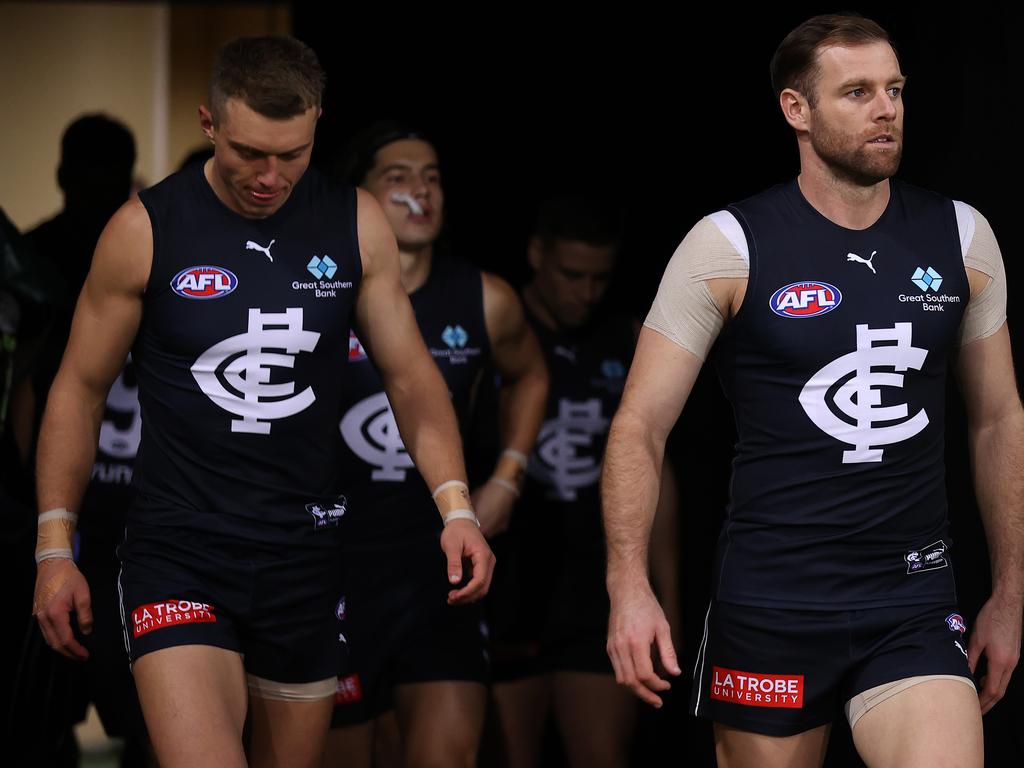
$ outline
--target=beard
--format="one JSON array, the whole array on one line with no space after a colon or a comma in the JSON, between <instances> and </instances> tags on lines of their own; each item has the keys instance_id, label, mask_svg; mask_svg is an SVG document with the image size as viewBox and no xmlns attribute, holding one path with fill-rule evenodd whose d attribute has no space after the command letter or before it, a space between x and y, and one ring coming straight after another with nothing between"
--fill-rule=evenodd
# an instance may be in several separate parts
<instances>
[{"instance_id":1,"label":"beard","mask_svg":"<svg viewBox=\"0 0 1024 768\"><path fill-rule=\"evenodd\" d=\"M882 152L872 148L862 139L853 137L826 124L820 124L817 128L809 132L812 146L816 153L833 171L838 177L862 186L871 186L893 176L899 167L902 151L902 129L895 125L889 125L888 130L894 141L888 145L889 151Z\"/></svg>"}]
</instances>

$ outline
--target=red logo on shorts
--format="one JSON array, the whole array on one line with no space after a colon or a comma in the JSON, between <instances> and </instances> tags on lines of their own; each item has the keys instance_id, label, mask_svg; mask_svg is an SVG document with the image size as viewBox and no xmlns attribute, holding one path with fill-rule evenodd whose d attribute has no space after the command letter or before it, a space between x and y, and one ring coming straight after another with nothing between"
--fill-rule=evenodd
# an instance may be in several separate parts
<instances>
[{"instance_id":1,"label":"red logo on shorts","mask_svg":"<svg viewBox=\"0 0 1024 768\"><path fill-rule=\"evenodd\" d=\"M213 614L213 606L203 603L186 600L171 600L139 606L132 613L134 637L137 638L154 630L180 624L191 623L207 623L216 622L216 618Z\"/></svg>"},{"instance_id":2,"label":"red logo on shorts","mask_svg":"<svg viewBox=\"0 0 1024 768\"><path fill-rule=\"evenodd\" d=\"M352 703L362 700L362 694L361 685L358 674L352 674L345 677L339 677L337 680L337 686L334 700L335 704L345 704Z\"/></svg>"},{"instance_id":3,"label":"red logo on shorts","mask_svg":"<svg viewBox=\"0 0 1024 768\"><path fill-rule=\"evenodd\" d=\"M714 666L710 694L712 699L749 706L780 708L803 708L804 675L781 675L752 673L722 668Z\"/></svg>"}]
</instances>

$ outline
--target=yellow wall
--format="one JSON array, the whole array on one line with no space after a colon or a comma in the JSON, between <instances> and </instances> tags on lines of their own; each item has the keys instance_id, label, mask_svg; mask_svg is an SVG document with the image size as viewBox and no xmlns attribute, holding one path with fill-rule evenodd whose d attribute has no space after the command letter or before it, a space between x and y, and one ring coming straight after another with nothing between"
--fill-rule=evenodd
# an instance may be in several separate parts
<instances>
[{"instance_id":1,"label":"yellow wall","mask_svg":"<svg viewBox=\"0 0 1024 768\"><path fill-rule=\"evenodd\" d=\"M24 231L61 209L62 201L55 177L61 135L66 125L81 113L103 111L123 121L135 134L138 152L137 175L151 184L176 168L184 156L201 143L195 108L204 101L210 67L217 48L225 41L242 34L288 33L291 19L285 3L174 6L169 3L56 3L0 2L0 151L4 160L0 177L0 205L18 227Z\"/></svg>"},{"instance_id":2,"label":"yellow wall","mask_svg":"<svg viewBox=\"0 0 1024 768\"><path fill-rule=\"evenodd\" d=\"M0 5L0 133L0 148L4 155L3 172L0 176L0 204L18 227L24 230L62 208L62 200L55 176L61 134L68 123L83 112L103 111L125 122L136 136L139 174L154 177L160 170L154 146L154 94L159 94L160 58L164 51L167 8L161 4L134 5L124 4L13 3Z\"/></svg>"}]
</instances>

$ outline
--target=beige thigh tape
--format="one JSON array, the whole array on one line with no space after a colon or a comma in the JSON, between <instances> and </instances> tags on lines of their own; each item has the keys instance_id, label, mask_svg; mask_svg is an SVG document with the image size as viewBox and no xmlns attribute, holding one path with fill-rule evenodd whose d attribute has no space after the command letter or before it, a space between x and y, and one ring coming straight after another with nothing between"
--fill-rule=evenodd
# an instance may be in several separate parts
<instances>
[{"instance_id":1,"label":"beige thigh tape","mask_svg":"<svg viewBox=\"0 0 1024 768\"><path fill-rule=\"evenodd\" d=\"M307 683L283 683L260 678L250 674L247 678L250 694L258 698L285 701L313 701L335 696L337 681L335 677Z\"/></svg>"},{"instance_id":2,"label":"beige thigh tape","mask_svg":"<svg viewBox=\"0 0 1024 768\"><path fill-rule=\"evenodd\" d=\"M968 678L955 675L938 675L916 676L890 682L874 687L852 697L845 705L845 712L851 731L861 717L874 707L902 692L916 685L933 680L943 680L947 679L960 681L976 690L974 683Z\"/></svg>"}]
</instances>

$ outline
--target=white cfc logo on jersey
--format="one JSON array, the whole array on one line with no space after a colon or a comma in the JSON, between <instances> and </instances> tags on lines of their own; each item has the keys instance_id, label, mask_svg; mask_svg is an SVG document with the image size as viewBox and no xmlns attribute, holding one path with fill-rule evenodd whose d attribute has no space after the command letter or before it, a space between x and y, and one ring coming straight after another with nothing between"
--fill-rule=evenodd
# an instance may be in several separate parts
<instances>
[{"instance_id":1,"label":"white cfc logo on jersey","mask_svg":"<svg viewBox=\"0 0 1024 768\"><path fill-rule=\"evenodd\" d=\"M553 496L564 501L577 500L577 490L592 485L600 478L601 466L593 455L578 455L577 449L592 447L594 435L605 433L610 421L602 415L602 401L594 398L578 402L563 397L559 402L558 416L544 423L538 437L537 448L529 464L529 473L550 487Z\"/></svg>"},{"instance_id":2,"label":"white cfc logo on jersey","mask_svg":"<svg viewBox=\"0 0 1024 768\"><path fill-rule=\"evenodd\" d=\"M239 417L231 422L231 432L270 434L270 421L296 415L317 400L311 386L295 395L295 382L270 384L271 367L294 368L294 357L300 352L313 352L321 334L303 329L303 308L289 308L283 313L264 313L255 307L248 310L248 328L246 332L221 341L204 352L191 367L192 374L200 388L217 406Z\"/></svg>"},{"instance_id":3,"label":"white cfc logo on jersey","mask_svg":"<svg viewBox=\"0 0 1024 768\"><path fill-rule=\"evenodd\" d=\"M129 355L125 367L113 384L107 397L106 410L112 414L112 418L105 418L101 425L98 443L99 450L108 456L120 459L131 459L136 457L141 438L141 413L138 398L138 385L128 386L126 374L133 364ZM126 426L119 428L119 423Z\"/></svg>"},{"instance_id":4,"label":"white cfc logo on jersey","mask_svg":"<svg viewBox=\"0 0 1024 768\"><path fill-rule=\"evenodd\" d=\"M922 431L930 421L923 408L910 418L907 404L881 406L881 387L903 388L903 373L909 369L920 370L927 356L927 350L912 346L912 323L897 323L891 328L870 329L867 325L856 325L857 349L839 358L817 371L802 389L799 400L808 417L822 430L843 443L851 444L855 449L843 451L843 464L882 461L883 451L876 446L889 445L907 440ZM847 378L831 396L832 406L849 419L840 418L831 408L827 398L831 387ZM897 372L875 371L878 367L892 368ZM884 421L886 426L873 426Z\"/></svg>"},{"instance_id":5,"label":"white cfc logo on jersey","mask_svg":"<svg viewBox=\"0 0 1024 768\"><path fill-rule=\"evenodd\" d=\"M373 481L405 481L408 469L413 468L414 464L405 447L386 394L382 392L366 398L352 407L343 418L340 425L341 432L349 448L366 463L375 467L371 473Z\"/></svg>"}]
</instances>

